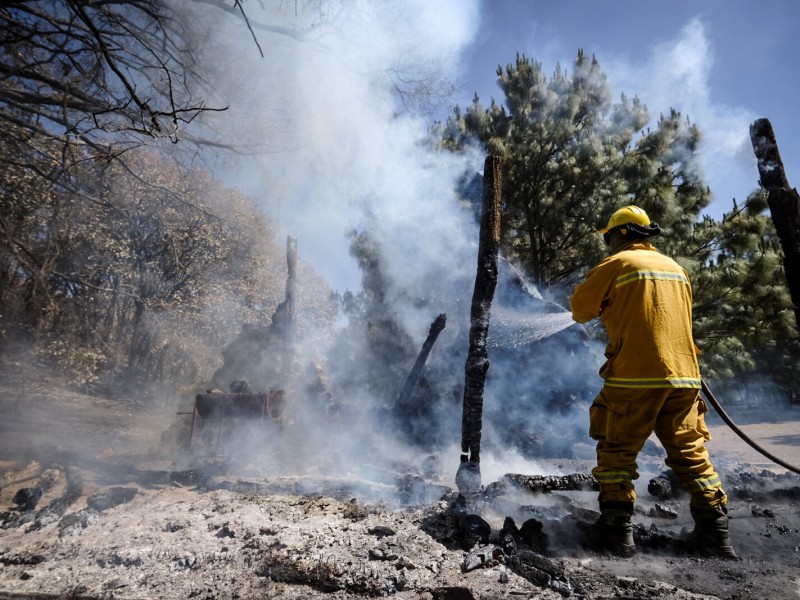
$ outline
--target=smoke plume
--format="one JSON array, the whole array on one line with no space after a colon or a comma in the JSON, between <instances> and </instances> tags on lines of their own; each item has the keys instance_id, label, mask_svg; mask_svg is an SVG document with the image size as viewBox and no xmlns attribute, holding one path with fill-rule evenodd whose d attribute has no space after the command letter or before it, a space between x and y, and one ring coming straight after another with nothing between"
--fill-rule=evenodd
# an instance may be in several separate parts
<instances>
[{"instance_id":1,"label":"smoke plume","mask_svg":"<svg viewBox=\"0 0 800 600\"><path fill-rule=\"evenodd\" d=\"M329 472L349 470L375 456L415 461L413 447L442 451L455 460L461 417L461 399L471 296L476 266L478 226L473 209L458 196L465 178L479 173L485 156L478 150L459 155L437 151L428 137L430 111L440 110L459 77L458 55L477 33L478 1L460 2L342 2L246 5L247 15L263 57L240 17L220 18L219 12L197 15L197 4L185 9L199 40L197 58L229 110L204 123L209 131L225 132L221 141L248 153L218 165L228 183L253 195L284 232L298 239L298 252L339 292L366 292L366 322L344 325L331 348L301 347L298 361L316 364L325 373L334 402L324 407L307 403L293 407L294 427L273 444L287 465L319 465L322 456ZM485 401L487 447L508 448L510 437L530 440L521 453L564 452L573 444L574 414L587 378L587 342L562 308L551 306L505 264L498 294L498 325ZM447 326L432 351L425 376L410 406L396 406L397 395L434 318L447 313ZM295 381L296 393L320 382L309 379ZM455 464L441 470L454 475ZM392 349L381 356L375 348Z\"/></svg>"}]
</instances>

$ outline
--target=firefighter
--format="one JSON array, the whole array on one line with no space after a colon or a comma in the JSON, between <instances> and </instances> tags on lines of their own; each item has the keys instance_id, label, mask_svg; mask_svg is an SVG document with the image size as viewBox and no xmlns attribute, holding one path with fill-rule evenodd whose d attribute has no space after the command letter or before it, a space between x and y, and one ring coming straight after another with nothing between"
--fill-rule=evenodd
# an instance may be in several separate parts
<instances>
[{"instance_id":1,"label":"firefighter","mask_svg":"<svg viewBox=\"0 0 800 600\"><path fill-rule=\"evenodd\" d=\"M640 207L629 205L617 210L601 231L611 254L591 270L583 283L577 286L570 301L573 319L581 324L599 316L607 331L606 361L600 370L604 385L590 408L590 435L597 443L597 465L592 471L599 484L600 518L593 528L593 539L605 549L625 558L635 553L631 521L636 497L633 480L638 478L636 457L653 431L667 452L666 463L672 470L682 488L691 495L690 510L695 523L692 539L703 554L736 559L728 534L727 498L704 444L710 437L703 416L707 409L700 395L701 381L692 332L692 288L685 270L672 259L658 252L649 241L662 232Z\"/></svg>"}]
</instances>

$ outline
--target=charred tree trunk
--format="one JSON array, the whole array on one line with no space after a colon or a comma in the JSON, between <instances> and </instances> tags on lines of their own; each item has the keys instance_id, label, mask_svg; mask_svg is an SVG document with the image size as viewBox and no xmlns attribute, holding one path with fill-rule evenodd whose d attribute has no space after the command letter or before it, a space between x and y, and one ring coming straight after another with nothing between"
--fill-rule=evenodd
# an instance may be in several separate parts
<instances>
[{"instance_id":1,"label":"charred tree trunk","mask_svg":"<svg viewBox=\"0 0 800 600\"><path fill-rule=\"evenodd\" d=\"M483 211L481 219L477 271L471 306L471 324L469 336L469 349L465 367L465 384L463 404L462 427L461 461L455 483L462 492L474 492L480 488L480 450L484 385L489 366L487 343L491 305L497 281L498 271L497 263L500 239L500 216L502 181L501 161L497 156L487 156L484 165L483 188Z\"/></svg>"},{"instance_id":2,"label":"charred tree trunk","mask_svg":"<svg viewBox=\"0 0 800 600\"><path fill-rule=\"evenodd\" d=\"M446 320L446 314L440 314L431 325L428 336L420 352L412 369L407 378L396 404L402 407L409 399L416 383L421 373L433 345L441 332L445 328Z\"/></svg>"},{"instance_id":3,"label":"charred tree trunk","mask_svg":"<svg viewBox=\"0 0 800 600\"><path fill-rule=\"evenodd\" d=\"M285 299L276 309L272 318L272 330L280 341L282 366L282 377L285 381L289 377L294 357L296 289L297 239L287 235L287 267L288 271L286 285Z\"/></svg>"},{"instance_id":4,"label":"charred tree trunk","mask_svg":"<svg viewBox=\"0 0 800 600\"><path fill-rule=\"evenodd\" d=\"M287 237L287 266L288 272L286 286L286 328L284 332L284 363L288 371L294 358L295 333L296 297L297 285L296 276L297 254L297 239L292 237Z\"/></svg>"},{"instance_id":5,"label":"charred tree trunk","mask_svg":"<svg viewBox=\"0 0 800 600\"><path fill-rule=\"evenodd\" d=\"M751 140L758 163L759 174L761 185L768 193L768 203L775 228L779 237L784 255L784 267L788 287L794 307L797 327L800 331L800 197L796 189L790 188L780 156L772 126L767 118L756 120L750 127Z\"/></svg>"}]
</instances>

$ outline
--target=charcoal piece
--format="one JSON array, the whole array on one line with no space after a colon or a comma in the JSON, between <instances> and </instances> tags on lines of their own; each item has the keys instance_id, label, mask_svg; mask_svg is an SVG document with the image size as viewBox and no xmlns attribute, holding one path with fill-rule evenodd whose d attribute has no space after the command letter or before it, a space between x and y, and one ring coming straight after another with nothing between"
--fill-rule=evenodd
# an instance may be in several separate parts
<instances>
[{"instance_id":1,"label":"charcoal piece","mask_svg":"<svg viewBox=\"0 0 800 600\"><path fill-rule=\"evenodd\" d=\"M35 487L22 488L17 491L12 499L13 503L17 505L17 511L24 512L34 510L43 493L43 489L38 486L33 486Z\"/></svg>"},{"instance_id":2,"label":"charcoal piece","mask_svg":"<svg viewBox=\"0 0 800 600\"><path fill-rule=\"evenodd\" d=\"M491 532L491 526L483 519L479 516L474 514L457 515L454 523L457 529L457 536L460 542L461 547L468 550L478 544L485 545L488 543Z\"/></svg>"},{"instance_id":3,"label":"charcoal piece","mask_svg":"<svg viewBox=\"0 0 800 600\"><path fill-rule=\"evenodd\" d=\"M515 521L509 516L505 517L503 526L499 534L500 544L507 555L513 554L517 549L520 537L520 533Z\"/></svg>"},{"instance_id":4,"label":"charcoal piece","mask_svg":"<svg viewBox=\"0 0 800 600\"><path fill-rule=\"evenodd\" d=\"M659 499L671 499L677 497L681 492L678 482L671 470L668 470L650 480L648 484L648 493L652 496Z\"/></svg>"},{"instance_id":5,"label":"charcoal piece","mask_svg":"<svg viewBox=\"0 0 800 600\"><path fill-rule=\"evenodd\" d=\"M519 543L535 551L542 553L546 552L549 544L549 539L543 528L543 523L532 517L523 523L519 530Z\"/></svg>"},{"instance_id":6,"label":"charcoal piece","mask_svg":"<svg viewBox=\"0 0 800 600\"><path fill-rule=\"evenodd\" d=\"M112 487L91 496L87 500L87 505L94 510L100 512L118 505L129 502L134 498L137 493L136 488L118 487Z\"/></svg>"},{"instance_id":7,"label":"charcoal piece","mask_svg":"<svg viewBox=\"0 0 800 600\"><path fill-rule=\"evenodd\" d=\"M466 555L462 564L462 571L466 573L481 568L486 568L494 566L501 560L504 555L503 550L495 545L491 544L479 547L470 552Z\"/></svg>"},{"instance_id":8,"label":"charcoal piece","mask_svg":"<svg viewBox=\"0 0 800 600\"><path fill-rule=\"evenodd\" d=\"M376 526L368 529L368 534L377 536L379 540L384 537L390 536L394 536L396 534L395 530L389 527L385 526Z\"/></svg>"}]
</instances>

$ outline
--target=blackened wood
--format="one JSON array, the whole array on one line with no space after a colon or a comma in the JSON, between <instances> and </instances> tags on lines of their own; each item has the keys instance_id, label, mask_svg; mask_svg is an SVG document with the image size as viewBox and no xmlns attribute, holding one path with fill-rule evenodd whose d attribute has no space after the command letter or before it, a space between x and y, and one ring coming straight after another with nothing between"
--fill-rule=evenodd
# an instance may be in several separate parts
<instances>
[{"instance_id":1,"label":"blackened wood","mask_svg":"<svg viewBox=\"0 0 800 600\"><path fill-rule=\"evenodd\" d=\"M500 158L488 155L484 164L483 195L483 212L480 226L477 271L471 306L471 324L469 336L469 349L465 367L465 381L462 422L462 462L479 463L484 385L489 366L487 344L491 306L497 281L498 269L497 263L500 240L500 214L502 191L502 172Z\"/></svg>"},{"instance_id":2,"label":"blackened wood","mask_svg":"<svg viewBox=\"0 0 800 600\"><path fill-rule=\"evenodd\" d=\"M796 319L796 326L800 331L800 196L796 190L790 187L779 152L772 126L767 118L756 120L750 127L751 140L758 163L759 176L762 187L768 192L768 203L773 221L784 255L784 269Z\"/></svg>"},{"instance_id":3,"label":"blackened wood","mask_svg":"<svg viewBox=\"0 0 800 600\"><path fill-rule=\"evenodd\" d=\"M788 189L789 185L779 153L775 136L770 121L765 118L761 118L752 123L750 129L751 142L758 162L758 168L761 186L769 192L780 189Z\"/></svg>"},{"instance_id":4,"label":"blackened wood","mask_svg":"<svg viewBox=\"0 0 800 600\"><path fill-rule=\"evenodd\" d=\"M398 405L402 406L408 401L425 364L433 345L441 332L445 328L446 318L446 314L439 314L430 327L429 333L426 339L412 369L407 378L397 402Z\"/></svg>"},{"instance_id":5,"label":"blackened wood","mask_svg":"<svg viewBox=\"0 0 800 600\"><path fill-rule=\"evenodd\" d=\"M559 491L595 491L599 489L598 483L593 475L576 473L565 475L536 475L506 474L501 479L487 487L487 495L502 495L522 488L535 494Z\"/></svg>"}]
</instances>

